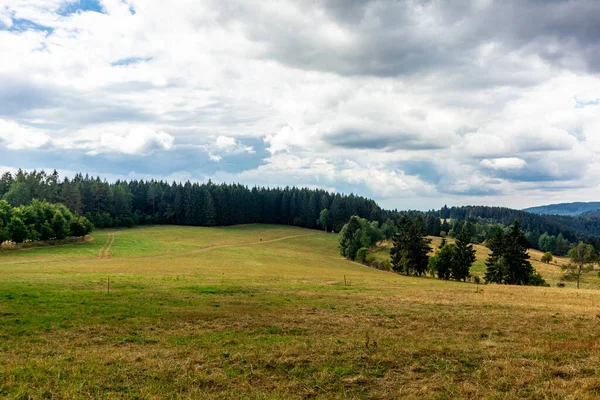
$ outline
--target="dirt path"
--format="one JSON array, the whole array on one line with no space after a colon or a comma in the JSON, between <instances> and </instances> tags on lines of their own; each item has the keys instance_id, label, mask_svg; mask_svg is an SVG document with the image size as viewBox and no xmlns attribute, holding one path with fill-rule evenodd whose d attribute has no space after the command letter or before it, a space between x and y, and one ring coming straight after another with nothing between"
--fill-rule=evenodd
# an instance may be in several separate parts
<instances>
[{"instance_id":1,"label":"dirt path","mask_svg":"<svg viewBox=\"0 0 600 400\"><path fill-rule=\"evenodd\" d=\"M110 250L113 244L114 244L115 238L115 233L112 233L111 241L107 248L106 249L104 254L105 258L110 258Z\"/></svg>"},{"instance_id":2,"label":"dirt path","mask_svg":"<svg viewBox=\"0 0 600 400\"><path fill-rule=\"evenodd\" d=\"M111 236L110 232L107 236L105 243L102 246L99 250L98 253L98 258L101 258L103 253L103 249L105 248L109 241Z\"/></svg>"}]
</instances>

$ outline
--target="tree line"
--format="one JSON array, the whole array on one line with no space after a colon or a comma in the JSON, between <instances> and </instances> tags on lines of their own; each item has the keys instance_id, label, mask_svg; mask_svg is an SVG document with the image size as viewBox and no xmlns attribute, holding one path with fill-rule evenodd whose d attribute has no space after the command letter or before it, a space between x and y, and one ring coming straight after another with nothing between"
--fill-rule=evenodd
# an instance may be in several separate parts
<instances>
[{"instance_id":1,"label":"tree line","mask_svg":"<svg viewBox=\"0 0 600 400\"><path fill-rule=\"evenodd\" d=\"M581 216L539 215L519 210L502 207L474 206L453 207L444 206L438 211L430 211L441 219L478 221L485 220L506 226L510 225L515 220L520 221L522 228L525 232L526 237L532 248L539 249L539 239L545 233L552 237L562 234L564 239L571 244L582 241L593 245L596 249L600 249L600 219L593 216Z\"/></svg>"},{"instance_id":2,"label":"tree line","mask_svg":"<svg viewBox=\"0 0 600 400\"><path fill-rule=\"evenodd\" d=\"M82 237L91 232L93 225L87 218L75 215L62 204L53 204L35 199L27 205L22 205L18 207L13 207L5 200L0 200L0 244L6 241L11 241L18 244L28 241L49 240L61 240L70 237Z\"/></svg>"},{"instance_id":3,"label":"tree line","mask_svg":"<svg viewBox=\"0 0 600 400\"><path fill-rule=\"evenodd\" d=\"M395 227L395 232L392 237L392 247L390 251L391 269L396 272L407 275L422 276L428 273L441 279L466 281L471 277L470 270L476 259L476 253L472 241L473 228L470 223L464 223L456 237L455 243L448 244L444 236L436 254L430 256L432 249L426 226L425 219L421 214L413 218L406 213L401 215ZM529 262L527 240L519 222L515 221L509 228L495 230L494 236L487 243L492 252L486 262L485 283L528 285L546 285L546 283ZM370 222L354 215L342 229L339 241L341 255L350 259L364 262L370 247L376 244L378 240L384 237L376 222Z\"/></svg>"},{"instance_id":4,"label":"tree line","mask_svg":"<svg viewBox=\"0 0 600 400\"><path fill-rule=\"evenodd\" d=\"M249 187L238 184L197 183L188 181L184 183L149 180L116 181L112 183L86 175L78 174L72 179L65 178L61 180L56 172L49 174L43 171L27 172L20 170L15 174L5 173L0 179L0 197L13 206L29 205L35 199L52 203L63 203L72 213L84 216L98 228L152 224L171 224L201 226L220 226L249 223L266 223L292 225L338 232L352 215L379 221L395 217L395 212L383 210L372 200L360 196L339 194L317 189L288 187L282 188Z\"/></svg>"}]
</instances>

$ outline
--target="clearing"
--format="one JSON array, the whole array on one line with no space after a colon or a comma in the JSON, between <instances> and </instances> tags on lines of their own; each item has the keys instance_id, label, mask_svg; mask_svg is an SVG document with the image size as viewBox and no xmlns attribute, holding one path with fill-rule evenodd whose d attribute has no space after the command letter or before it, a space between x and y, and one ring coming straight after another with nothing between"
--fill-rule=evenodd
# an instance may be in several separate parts
<instances>
[{"instance_id":1,"label":"clearing","mask_svg":"<svg viewBox=\"0 0 600 400\"><path fill-rule=\"evenodd\" d=\"M600 292L588 289L524 287L471 284L401 276L371 269L339 258L336 234L283 226L251 225L220 228L178 227L152 227L94 232L92 240L60 247L10 251L0 253L0 396L15 398L261 398L598 398L600 394ZM551 284L561 275L558 265L534 265ZM586 287L596 287L598 278L593 273L586 276ZM111 289L107 294L107 279L110 275Z\"/></svg>"}]
</instances>

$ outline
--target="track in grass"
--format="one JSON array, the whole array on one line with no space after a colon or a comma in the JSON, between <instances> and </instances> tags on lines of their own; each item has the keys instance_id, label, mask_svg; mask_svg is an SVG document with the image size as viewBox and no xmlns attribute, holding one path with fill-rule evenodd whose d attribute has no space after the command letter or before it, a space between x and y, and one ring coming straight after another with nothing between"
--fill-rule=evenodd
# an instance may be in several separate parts
<instances>
[{"instance_id":1,"label":"track in grass","mask_svg":"<svg viewBox=\"0 0 600 400\"><path fill-rule=\"evenodd\" d=\"M110 243L106 249L104 253L104 257L106 258L110 258L110 250L114 243L115 239L115 233L112 233L111 236Z\"/></svg>"},{"instance_id":2,"label":"track in grass","mask_svg":"<svg viewBox=\"0 0 600 400\"><path fill-rule=\"evenodd\" d=\"M98 258L102 258L102 257L104 253L104 248L106 247L110 240L111 236L111 234L108 234L105 242L98 251Z\"/></svg>"}]
</instances>

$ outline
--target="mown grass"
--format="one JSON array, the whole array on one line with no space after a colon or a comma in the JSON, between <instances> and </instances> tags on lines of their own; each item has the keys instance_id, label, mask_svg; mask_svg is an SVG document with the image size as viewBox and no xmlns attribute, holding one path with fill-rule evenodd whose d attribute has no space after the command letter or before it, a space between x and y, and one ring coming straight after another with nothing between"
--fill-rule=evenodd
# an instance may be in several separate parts
<instances>
[{"instance_id":1,"label":"mown grass","mask_svg":"<svg viewBox=\"0 0 600 400\"><path fill-rule=\"evenodd\" d=\"M97 259L103 231L92 241L97 247L86 257L72 244L73 258L55 263L51 254L42 255L48 260L23 264L24 257L16 251L0 256L0 397L21 398L419 398L597 398L600 394L600 292L583 289L536 288L470 284L400 276L345 261L338 256L336 235L292 228L258 226L215 228L154 227L117 232L111 259ZM140 251L134 244L145 239L168 247L172 239L178 252ZM107 293L107 276L111 276L111 293Z\"/></svg>"}]
</instances>

